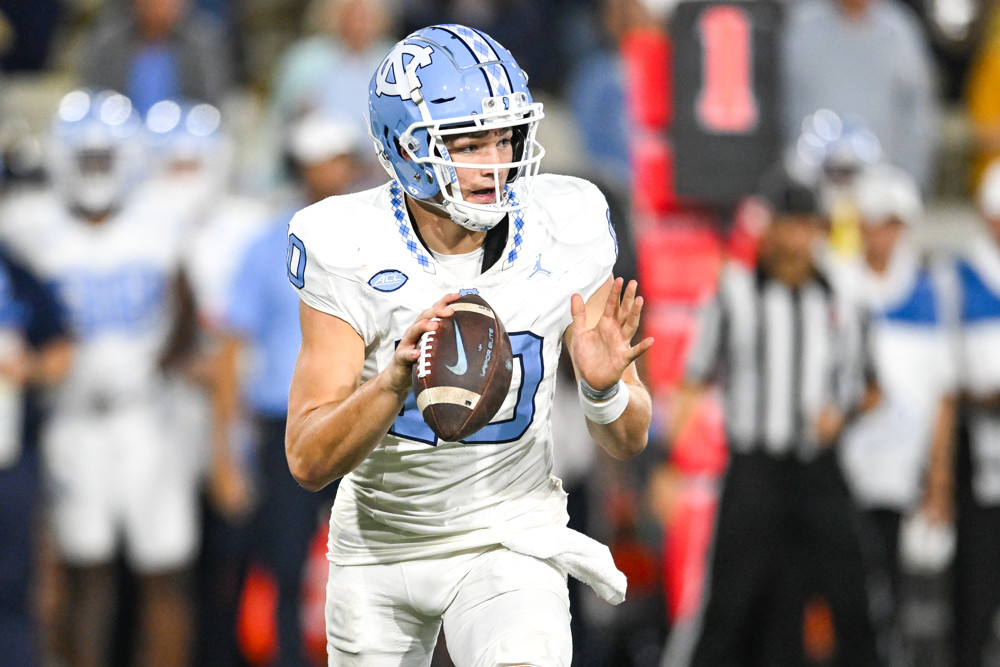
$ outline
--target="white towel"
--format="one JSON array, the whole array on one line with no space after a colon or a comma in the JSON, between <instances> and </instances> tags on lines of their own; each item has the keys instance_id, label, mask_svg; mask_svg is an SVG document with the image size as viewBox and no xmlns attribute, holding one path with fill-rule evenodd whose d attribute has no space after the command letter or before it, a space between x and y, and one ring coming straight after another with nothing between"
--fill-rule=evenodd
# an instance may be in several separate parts
<instances>
[{"instance_id":1,"label":"white towel","mask_svg":"<svg viewBox=\"0 0 1000 667\"><path fill-rule=\"evenodd\" d=\"M608 547L577 531L565 527L539 529L517 534L502 542L503 546L516 552L550 562L575 578L591 587L600 597L615 606L625 600L627 581L625 575L617 569Z\"/></svg>"}]
</instances>

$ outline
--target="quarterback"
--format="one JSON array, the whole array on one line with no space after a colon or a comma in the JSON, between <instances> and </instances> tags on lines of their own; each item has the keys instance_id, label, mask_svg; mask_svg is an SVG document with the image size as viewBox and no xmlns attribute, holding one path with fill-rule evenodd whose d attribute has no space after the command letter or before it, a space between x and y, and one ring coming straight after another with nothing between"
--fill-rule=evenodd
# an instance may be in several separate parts
<instances>
[{"instance_id":1,"label":"quarterback","mask_svg":"<svg viewBox=\"0 0 1000 667\"><path fill-rule=\"evenodd\" d=\"M632 346L643 304L636 285L611 276L618 247L604 196L586 180L537 173L544 151L534 138L543 107L531 99L526 76L506 49L482 32L458 25L438 25L416 31L395 45L375 72L369 88L370 129L378 156L392 181L369 191L326 199L297 213L289 225L288 277L299 292L302 341L290 389L285 451L291 472L302 486L316 490L343 476L330 520L327 636L330 665L428 665L442 626L453 662L460 667L504 665L569 666L572 652L566 577L572 574L614 604L624 599L625 581L604 546L567 527L566 496L552 470L551 407L558 359L564 343L570 352L590 433L614 457L627 460L645 448L652 405L632 363L653 344L649 337ZM411 392L411 367L419 356L419 338L454 312L449 304L463 293L478 293L497 311L509 334L515 362L508 398L490 424L461 442L441 442L422 420Z\"/></svg>"}]
</instances>

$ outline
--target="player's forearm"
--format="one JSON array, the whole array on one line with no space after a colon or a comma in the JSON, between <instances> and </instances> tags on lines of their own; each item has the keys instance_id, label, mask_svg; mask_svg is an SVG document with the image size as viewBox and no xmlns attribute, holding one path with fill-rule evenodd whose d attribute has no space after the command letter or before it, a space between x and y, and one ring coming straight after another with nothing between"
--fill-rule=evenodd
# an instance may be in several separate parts
<instances>
[{"instance_id":1,"label":"player's forearm","mask_svg":"<svg viewBox=\"0 0 1000 667\"><path fill-rule=\"evenodd\" d=\"M294 418L290 411L286 435L286 454L291 472L300 485L309 490L318 490L353 470L365 460L386 434L402 408L409 390L399 390L385 372L367 381L343 401L317 406Z\"/></svg>"},{"instance_id":2,"label":"player's forearm","mask_svg":"<svg viewBox=\"0 0 1000 667\"><path fill-rule=\"evenodd\" d=\"M644 386L638 383L626 383L629 393L629 402L624 412L615 420L607 424L599 424L587 419L587 426L591 437L613 457L619 460L626 460L634 457L645 449L648 439L648 433L651 420L651 398Z\"/></svg>"},{"instance_id":3,"label":"player's forearm","mask_svg":"<svg viewBox=\"0 0 1000 667\"><path fill-rule=\"evenodd\" d=\"M931 445L928 455L924 508L932 520L945 521L951 519L954 488L954 445L957 414L956 401L954 397L948 396L941 399L932 437Z\"/></svg>"},{"instance_id":4,"label":"player's forearm","mask_svg":"<svg viewBox=\"0 0 1000 667\"><path fill-rule=\"evenodd\" d=\"M48 386L59 382L68 372L73 360L73 343L67 339L60 339L46 345L43 349L30 355L26 384L37 386Z\"/></svg>"},{"instance_id":5,"label":"player's forearm","mask_svg":"<svg viewBox=\"0 0 1000 667\"><path fill-rule=\"evenodd\" d=\"M685 380L675 392L671 402L667 428L670 446L674 445L688 427L699 404L704 399L707 385Z\"/></svg>"}]
</instances>

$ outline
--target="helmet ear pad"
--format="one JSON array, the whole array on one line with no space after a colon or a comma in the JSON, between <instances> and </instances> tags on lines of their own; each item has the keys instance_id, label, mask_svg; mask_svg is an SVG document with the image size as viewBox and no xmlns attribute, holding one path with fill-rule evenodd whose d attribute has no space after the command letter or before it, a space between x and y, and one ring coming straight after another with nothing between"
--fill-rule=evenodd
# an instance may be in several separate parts
<instances>
[{"instance_id":1,"label":"helmet ear pad","mask_svg":"<svg viewBox=\"0 0 1000 667\"><path fill-rule=\"evenodd\" d=\"M402 145L398 137L392 136L392 142L393 148L402 159L395 162L395 168L406 184L405 190L412 196L422 199L430 199L437 195L440 189L435 174L433 166L415 161ZM414 153L418 152L420 140L410 134L409 140L413 144L412 148Z\"/></svg>"}]
</instances>

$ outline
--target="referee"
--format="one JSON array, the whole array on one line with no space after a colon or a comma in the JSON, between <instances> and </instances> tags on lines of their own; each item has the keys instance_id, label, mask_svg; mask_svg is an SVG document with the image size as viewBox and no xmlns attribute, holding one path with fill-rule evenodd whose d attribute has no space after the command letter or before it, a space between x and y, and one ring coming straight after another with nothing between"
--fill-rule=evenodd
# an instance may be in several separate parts
<instances>
[{"instance_id":1,"label":"referee","mask_svg":"<svg viewBox=\"0 0 1000 667\"><path fill-rule=\"evenodd\" d=\"M700 620L692 627L675 631L663 663L670 666L798 665L807 663L802 634L804 601L822 596L832 613L835 641L830 664L859 667L878 664L853 507L833 450L843 426L853 413L879 400L868 356L863 315L843 301L815 262L816 245L827 231L813 192L780 171L767 175L760 192L772 215L763 233L756 266L750 267L731 262L723 269L715 298L703 310L680 393L675 432L681 432L689 408L715 380L722 386L730 459L723 483Z\"/></svg>"}]
</instances>

